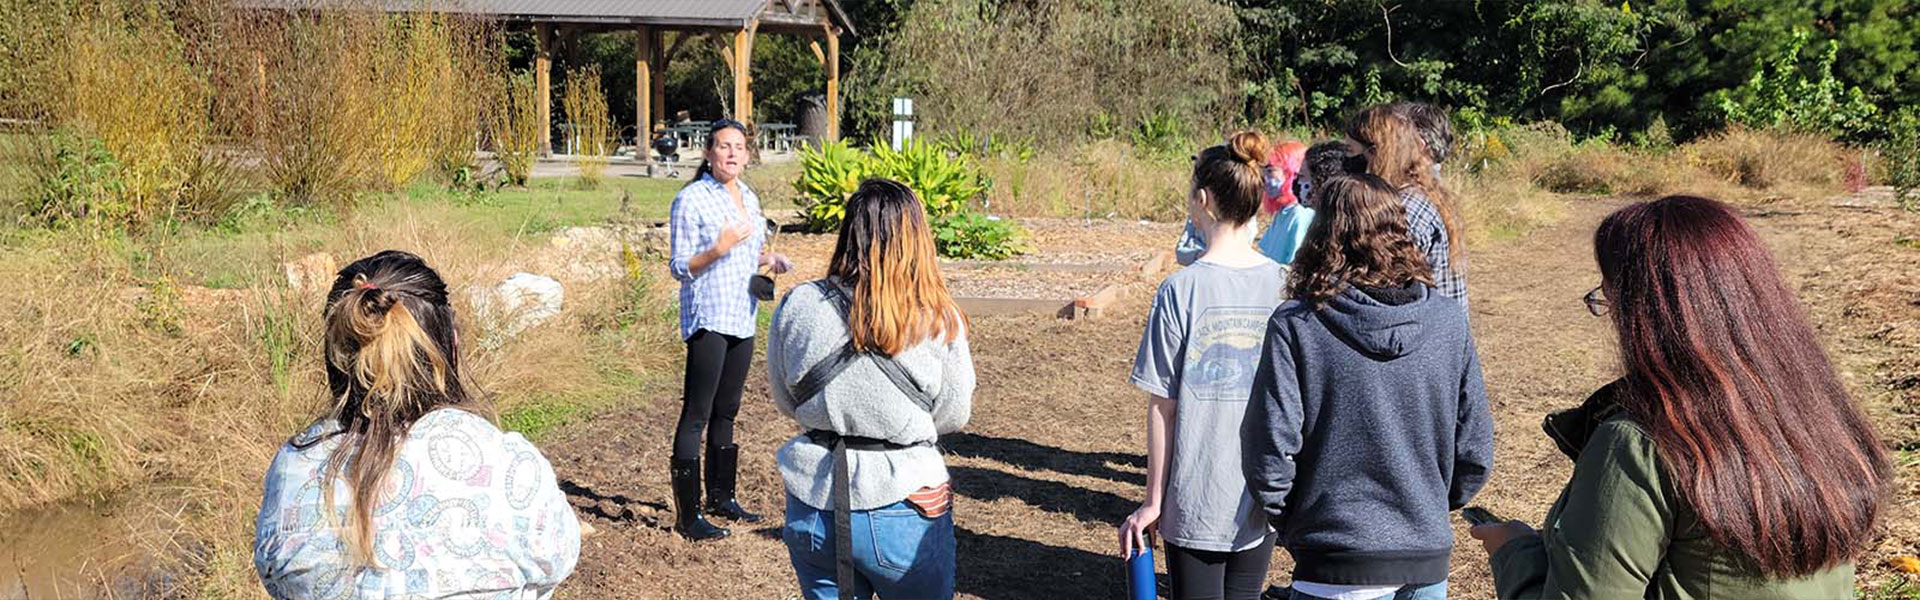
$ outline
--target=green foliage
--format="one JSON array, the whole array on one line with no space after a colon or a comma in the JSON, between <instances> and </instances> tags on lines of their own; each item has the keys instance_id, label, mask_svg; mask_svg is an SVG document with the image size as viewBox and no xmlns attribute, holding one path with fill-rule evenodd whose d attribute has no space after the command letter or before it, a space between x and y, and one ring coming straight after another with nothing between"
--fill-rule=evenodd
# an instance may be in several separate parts
<instances>
[{"instance_id":1,"label":"green foliage","mask_svg":"<svg viewBox=\"0 0 1920 600\"><path fill-rule=\"evenodd\" d=\"M915 191L925 205L931 218L939 218L967 211L970 202L983 196L989 189L990 183L968 154L949 154L936 144L916 140L907 144L897 151L886 145L877 145L873 148L869 176L887 178L902 182Z\"/></svg>"},{"instance_id":2,"label":"green foliage","mask_svg":"<svg viewBox=\"0 0 1920 600\"><path fill-rule=\"evenodd\" d=\"M885 145L876 145L869 154L839 141L801 150L801 173L793 185L810 229L817 231L836 230L845 216L847 203L862 181L872 178L886 178L901 182L913 190L925 205L940 254L952 258L1004 259L1023 252L1024 232L1014 223L983 215L973 208L973 202L986 196L992 185L970 154L951 150L954 144L969 143L963 138L951 138L947 143L918 141L896 151Z\"/></svg>"},{"instance_id":3,"label":"green foliage","mask_svg":"<svg viewBox=\"0 0 1920 600\"><path fill-rule=\"evenodd\" d=\"M1907 107L1891 119L1889 139L1880 146L1881 157L1886 164L1888 182L1894 187L1896 201L1907 210L1920 212L1920 107Z\"/></svg>"},{"instance_id":4,"label":"green foliage","mask_svg":"<svg viewBox=\"0 0 1920 600\"><path fill-rule=\"evenodd\" d=\"M122 177L122 165L100 139L80 137L63 132L56 132L41 141L30 171L33 190L23 199L25 215L46 225L90 221L118 226L128 217L133 207L122 201L128 188Z\"/></svg>"},{"instance_id":5,"label":"green foliage","mask_svg":"<svg viewBox=\"0 0 1920 600\"><path fill-rule=\"evenodd\" d=\"M846 202L870 170L870 157L842 141L825 143L817 148L802 147L800 154L802 169L801 174L793 185L803 207L810 228L816 231L830 231L837 227L845 215Z\"/></svg>"},{"instance_id":6,"label":"green foliage","mask_svg":"<svg viewBox=\"0 0 1920 600\"><path fill-rule=\"evenodd\" d=\"M1870 101L1885 111L1920 102L1920 79L1904 75L1920 65L1920 0L1840 0L1819 3L1788 0L1627 0L1478 0L1474 2L1294 2L1286 0L1232 0L1242 24L1249 83L1242 84L1247 120L1270 128L1287 123L1331 129L1358 107L1383 99L1414 99L1452 108L1469 128L1498 116L1522 122L1554 119L1585 138L1612 127L1621 139L1636 139L1660 121L1670 139L1684 141L1721 129L1727 116L1719 101L1795 43L1795 28L1814 27L1800 43L1833 52L1831 100L1848 110ZM1885 134L1874 122L1850 120L1839 127L1857 138L1879 138ZM1809 61L1794 61L1794 72L1821 81Z\"/></svg>"},{"instance_id":7,"label":"green foliage","mask_svg":"<svg viewBox=\"0 0 1920 600\"><path fill-rule=\"evenodd\" d=\"M973 212L962 212L934 220L933 224L936 247L940 255L948 258L982 260L1002 260L1011 258L1029 250L1023 231L1010 221Z\"/></svg>"},{"instance_id":8,"label":"green foliage","mask_svg":"<svg viewBox=\"0 0 1920 600\"><path fill-rule=\"evenodd\" d=\"M1185 126L1174 114L1164 111L1156 111L1141 118L1131 137L1134 145L1154 155L1169 156L1177 154L1184 150L1188 136Z\"/></svg>"},{"instance_id":9,"label":"green foliage","mask_svg":"<svg viewBox=\"0 0 1920 600\"><path fill-rule=\"evenodd\" d=\"M1878 107L1868 102L1860 88L1843 85L1832 73L1838 54L1839 42L1831 40L1809 73L1803 66L1803 51L1811 33L1797 29L1788 45L1768 61L1756 67L1745 85L1719 95L1718 104L1730 121L1758 128L1783 126L1831 134L1867 131Z\"/></svg>"}]
</instances>

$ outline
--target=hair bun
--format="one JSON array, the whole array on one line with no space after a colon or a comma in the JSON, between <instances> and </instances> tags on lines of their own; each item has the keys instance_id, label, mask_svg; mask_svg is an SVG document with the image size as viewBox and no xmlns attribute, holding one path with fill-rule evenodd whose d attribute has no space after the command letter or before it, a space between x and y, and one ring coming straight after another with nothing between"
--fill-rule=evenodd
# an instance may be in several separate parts
<instances>
[{"instance_id":1,"label":"hair bun","mask_svg":"<svg viewBox=\"0 0 1920 600\"><path fill-rule=\"evenodd\" d=\"M1269 149L1269 144L1263 135L1255 131L1240 131L1229 135L1227 145L1230 151L1236 159L1258 167L1266 166Z\"/></svg>"}]
</instances>

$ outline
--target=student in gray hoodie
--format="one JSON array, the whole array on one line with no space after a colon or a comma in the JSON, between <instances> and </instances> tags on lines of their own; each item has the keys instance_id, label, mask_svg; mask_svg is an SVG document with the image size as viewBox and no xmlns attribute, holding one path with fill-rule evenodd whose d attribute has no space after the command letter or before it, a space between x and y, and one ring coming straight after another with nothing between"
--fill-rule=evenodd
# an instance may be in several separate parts
<instances>
[{"instance_id":1,"label":"student in gray hoodie","mask_svg":"<svg viewBox=\"0 0 1920 600\"><path fill-rule=\"evenodd\" d=\"M1272 314L1242 429L1242 464L1249 491L1295 561L1292 590L1294 600L1361 599L1431 600L1444 598L1453 536L1447 514L1464 506L1484 484L1492 464L1492 426L1477 355L1462 305L1434 291L1431 270L1406 233L1404 210L1392 186L1374 175L1356 174L1321 184L1318 212L1288 282L1292 298Z\"/></svg>"}]
</instances>

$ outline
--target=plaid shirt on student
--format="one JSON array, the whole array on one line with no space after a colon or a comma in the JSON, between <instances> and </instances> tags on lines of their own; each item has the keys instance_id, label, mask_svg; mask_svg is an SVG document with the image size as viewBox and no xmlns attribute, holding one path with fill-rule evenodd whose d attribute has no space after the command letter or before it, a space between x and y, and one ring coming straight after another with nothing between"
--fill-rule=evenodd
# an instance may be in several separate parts
<instances>
[{"instance_id":1,"label":"plaid shirt on student","mask_svg":"<svg viewBox=\"0 0 1920 600\"><path fill-rule=\"evenodd\" d=\"M681 283L679 298L681 333L685 340L701 329L724 335L745 338L755 335L757 303L749 291L749 280L759 267L759 258L767 237L758 198L742 180L738 182L747 214L742 214L726 187L710 176L703 176L685 187L676 196L670 211L671 247L669 267L672 276ZM694 256L714 247L723 229L730 224L742 221L752 224L752 235L736 244L728 253L697 274L691 271L690 262Z\"/></svg>"},{"instance_id":2,"label":"plaid shirt on student","mask_svg":"<svg viewBox=\"0 0 1920 600\"><path fill-rule=\"evenodd\" d=\"M1452 264L1450 241L1444 222L1437 209L1419 188L1410 187L1402 190L1400 195L1408 220L1408 231L1417 247L1422 251L1432 268L1437 291L1443 295L1456 300L1464 307L1468 306L1468 292L1464 274Z\"/></svg>"}]
</instances>

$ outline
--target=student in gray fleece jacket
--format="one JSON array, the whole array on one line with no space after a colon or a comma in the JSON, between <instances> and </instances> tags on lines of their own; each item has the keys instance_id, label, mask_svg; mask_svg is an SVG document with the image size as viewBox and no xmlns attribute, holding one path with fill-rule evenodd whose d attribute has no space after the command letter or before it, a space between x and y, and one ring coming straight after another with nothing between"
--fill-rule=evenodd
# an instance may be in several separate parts
<instances>
[{"instance_id":1,"label":"student in gray fleece jacket","mask_svg":"<svg viewBox=\"0 0 1920 600\"><path fill-rule=\"evenodd\" d=\"M866 180L848 201L847 214L825 279L796 286L776 308L769 336L767 367L774 404L804 429L777 452L787 495L783 535L803 596L807 600L839 598L940 599L954 597L955 547L949 475L936 444L939 435L957 431L969 421L975 376L968 345L966 321L942 281L922 203L903 184L883 179ZM810 378L816 367L850 351L851 357L837 373Z\"/></svg>"},{"instance_id":2,"label":"student in gray fleece jacket","mask_svg":"<svg viewBox=\"0 0 1920 600\"><path fill-rule=\"evenodd\" d=\"M1323 183L1317 217L1295 262L1289 285L1293 300L1281 305L1269 320L1262 357L1242 429L1242 465L1250 491L1294 559L1294 600L1342 597L1444 599L1453 536L1447 514L1464 506L1484 484L1492 464L1492 427L1479 364L1463 307L1433 290L1431 271L1405 232L1403 209L1392 187L1374 175L1358 174Z\"/></svg>"}]
</instances>

